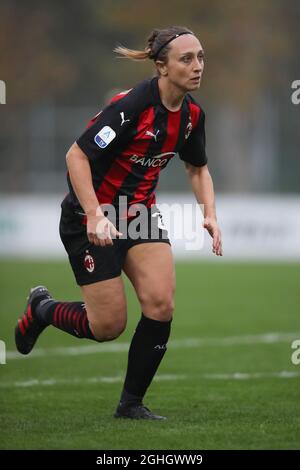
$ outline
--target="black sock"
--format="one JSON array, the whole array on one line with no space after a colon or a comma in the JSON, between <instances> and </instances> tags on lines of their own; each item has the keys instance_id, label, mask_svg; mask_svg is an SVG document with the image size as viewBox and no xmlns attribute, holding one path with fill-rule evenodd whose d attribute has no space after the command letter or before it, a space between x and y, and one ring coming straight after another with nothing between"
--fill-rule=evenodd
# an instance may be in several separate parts
<instances>
[{"instance_id":1,"label":"black sock","mask_svg":"<svg viewBox=\"0 0 300 470\"><path fill-rule=\"evenodd\" d=\"M95 339L90 329L85 307L85 305L81 302L60 302L46 299L40 302L36 310L38 318L47 325L52 325L78 338L82 338Z\"/></svg>"},{"instance_id":2,"label":"black sock","mask_svg":"<svg viewBox=\"0 0 300 470\"><path fill-rule=\"evenodd\" d=\"M121 397L121 402L141 402L144 395L154 376L165 353L167 348L167 342L169 338L171 325L171 320L164 322L151 319L142 315L141 319L138 324L130 345L128 357L128 364L124 387Z\"/></svg>"}]
</instances>

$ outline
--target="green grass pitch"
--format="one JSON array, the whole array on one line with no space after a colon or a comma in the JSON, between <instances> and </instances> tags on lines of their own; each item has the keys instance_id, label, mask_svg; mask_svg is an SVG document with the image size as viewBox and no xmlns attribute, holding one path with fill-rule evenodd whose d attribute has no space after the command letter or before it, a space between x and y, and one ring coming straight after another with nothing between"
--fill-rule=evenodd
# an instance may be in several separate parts
<instances>
[{"instance_id":1,"label":"green grass pitch","mask_svg":"<svg viewBox=\"0 0 300 470\"><path fill-rule=\"evenodd\" d=\"M0 365L0 449L281 449L300 449L300 365L293 365L291 344L294 339L300 339L299 264L251 263L227 263L223 261L212 263L176 263L177 281L176 307L168 351L144 401L154 412L168 416L167 422L140 422L114 419L112 415L118 400L126 367L128 344L140 315L140 309L131 286L126 282L129 318L126 332L114 342L100 344L85 340L78 340L50 327L41 336L32 355L25 359L17 356L13 340L13 329L17 318L23 310L29 287L39 284L47 285L54 297L60 300L80 300L80 292L74 281L67 262L37 262L2 260L0 264L1 308L0 339L6 342L8 363Z\"/></svg>"}]
</instances>

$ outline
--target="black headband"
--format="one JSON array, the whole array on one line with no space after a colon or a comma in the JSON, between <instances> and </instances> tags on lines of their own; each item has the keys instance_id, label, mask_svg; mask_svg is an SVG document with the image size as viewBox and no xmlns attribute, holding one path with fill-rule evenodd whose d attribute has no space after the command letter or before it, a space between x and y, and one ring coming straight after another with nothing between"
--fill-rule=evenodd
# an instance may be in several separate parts
<instances>
[{"instance_id":1,"label":"black headband","mask_svg":"<svg viewBox=\"0 0 300 470\"><path fill-rule=\"evenodd\" d=\"M184 32L178 33L173 36L161 46L155 54L153 58L153 60L157 60L157 58L162 49L172 41L178 37L185 34L194 34L191 32L185 31L187 32Z\"/></svg>"}]
</instances>

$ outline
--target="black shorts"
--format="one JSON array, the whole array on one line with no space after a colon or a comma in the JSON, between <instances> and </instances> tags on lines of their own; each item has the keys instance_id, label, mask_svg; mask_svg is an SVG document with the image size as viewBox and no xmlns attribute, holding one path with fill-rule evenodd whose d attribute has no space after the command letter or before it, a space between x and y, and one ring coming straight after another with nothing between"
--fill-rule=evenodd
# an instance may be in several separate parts
<instances>
[{"instance_id":1,"label":"black shorts","mask_svg":"<svg viewBox=\"0 0 300 470\"><path fill-rule=\"evenodd\" d=\"M77 283L80 286L90 284L120 276L125 260L127 252L130 248L138 244L145 243L162 242L170 244L168 236L168 231L164 228L161 214L156 206L147 209L146 222L140 217L124 220L119 224L116 220L116 227L123 233L122 237L113 240L113 245L104 247L94 245L89 242L83 216L72 211L66 210L62 204L62 209L59 230L61 239L68 254L70 263Z\"/></svg>"}]
</instances>

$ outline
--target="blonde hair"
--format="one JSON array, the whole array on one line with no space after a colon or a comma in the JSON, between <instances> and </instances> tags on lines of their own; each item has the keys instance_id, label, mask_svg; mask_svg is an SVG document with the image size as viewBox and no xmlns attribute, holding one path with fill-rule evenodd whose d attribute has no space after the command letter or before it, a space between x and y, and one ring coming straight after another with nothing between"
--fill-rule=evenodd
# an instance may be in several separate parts
<instances>
[{"instance_id":1,"label":"blonde hair","mask_svg":"<svg viewBox=\"0 0 300 470\"><path fill-rule=\"evenodd\" d=\"M158 60L166 62L170 46L167 41L169 41L178 34L179 35L187 33L192 34L194 33L185 27L176 26L172 26L163 30L154 29L149 36L147 40L147 44L144 50L139 50L129 49L121 45L116 47L113 51L118 54L118 58L125 58L130 59L136 61L144 60L148 59L156 61Z\"/></svg>"}]
</instances>

